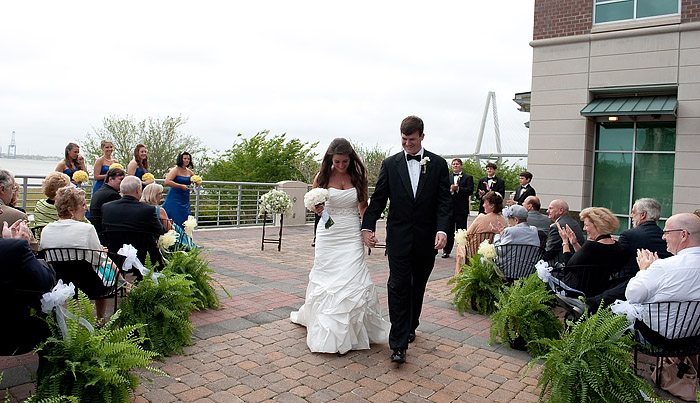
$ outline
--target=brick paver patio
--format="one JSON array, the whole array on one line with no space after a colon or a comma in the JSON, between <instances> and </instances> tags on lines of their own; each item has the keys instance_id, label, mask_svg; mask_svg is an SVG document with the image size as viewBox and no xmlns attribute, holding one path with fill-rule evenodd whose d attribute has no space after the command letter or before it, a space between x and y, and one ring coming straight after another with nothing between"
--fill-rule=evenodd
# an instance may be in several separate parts
<instances>
[{"instance_id":1,"label":"brick paver patio","mask_svg":"<svg viewBox=\"0 0 700 403\"><path fill-rule=\"evenodd\" d=\"M274 400L285 402L366 401L442 402L457 401L492 402L532 402L537 400L539 392L536 388L539 365L522 375L530 359L529 354L501 345L488 346L489 321L487 317L476 314L459 315L450 303L448 280L454 273L454 259L437 259L426 293L425 303L416 342L410 345L406 364L399 366L390 362L389 345L373 345L370 350L352 351L345 355L311 353L305 344L306 328L289 322L289 313L303 304L308 273L313 264L312 225L284 227L282 250L278 252L276 246L267 244L264 251L260 250L261 228L198 230L195 234L196 242L208 250L215 277L230 294L230 299L220 291L222 305L220 309L192 313L191 319L196 328L193 345L185 348L185 355L175 355L155 364L170 377L155 377L152 383L142 382L131 400L138 402L256 402ZM0 370L5 372L0 388L7 389L11 401L23 400L32 392L34 385L31 380L37 364L36 356L28 354L16 357L0 357ZM378 250L366 258L387 319L386 282L388 278L388 265L382 250Z\"/></svg>"}]
</instances>

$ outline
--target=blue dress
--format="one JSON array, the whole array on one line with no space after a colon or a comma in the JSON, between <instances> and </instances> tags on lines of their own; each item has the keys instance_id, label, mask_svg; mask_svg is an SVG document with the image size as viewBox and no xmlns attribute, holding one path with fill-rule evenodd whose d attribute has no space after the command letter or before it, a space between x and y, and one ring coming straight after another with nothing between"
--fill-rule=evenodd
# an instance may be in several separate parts
<instances>
[{"instance_id":1,"label":"blue dress","mask_svg":"<svg viewBox=\"0 0 700 403\"><path fill-rule=\"evenodd\" d=\"M181 226L191 213L190 200L189 201L190 191L189 186L186 190L174 187L169 189L162 207L164 208L169 218ZM176 176L173 181L178 184L189 185L191 184L191 177L187 176Z\"/></svg>"},{"instance_id":2,"label":"blue dress","mask_svg":"<svg viewBox=\"0 0 700 403\"><path fill-rule=\"evenodd\" d=\"M146 173L148 173L148 170L146 170L140 167L138 167L135 172L134 176L135 176L141 180L142 180L142 176Z\"/></svg>"},{"instance_id":3,"label":"blue dress","mask_svg":"<svg viewBox=\"0 0 700 403\"><path fill-rule=\"evenodd\" d=\"M95 192L103 185L104 181L105 180L97 180L93 186L92 194L94 195ZM109 165L103 165L100 171L100 175L103 175L107 173L109 169Z\"/></svg>"}]
</instances>

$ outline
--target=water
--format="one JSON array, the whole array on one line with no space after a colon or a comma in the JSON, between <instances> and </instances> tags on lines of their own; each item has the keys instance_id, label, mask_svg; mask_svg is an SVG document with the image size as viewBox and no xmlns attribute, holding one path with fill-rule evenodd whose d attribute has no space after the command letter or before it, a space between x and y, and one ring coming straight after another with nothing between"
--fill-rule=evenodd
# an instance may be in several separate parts
<instances>
[{"instance_id":1,"label":"water","mask_svg":"<svg viewBox=\"0 0 700 403\"><path fill-rule=\"evenodd\" d=\"M18 158L16 159L0 158L0 168L6 169L10 171L15 175L38 175L45 176L49 173L55 170L56 167L60 161L60 157L53 160L44 160L24 159Z\"/></svg>"}]
</instances>

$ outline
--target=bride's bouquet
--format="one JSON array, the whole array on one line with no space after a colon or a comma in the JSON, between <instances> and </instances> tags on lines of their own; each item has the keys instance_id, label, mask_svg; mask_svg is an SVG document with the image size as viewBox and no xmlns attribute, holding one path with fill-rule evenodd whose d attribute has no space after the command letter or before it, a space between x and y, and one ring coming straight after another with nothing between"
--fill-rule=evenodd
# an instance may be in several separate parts
<instances>
[{"instance_id":1,"label":"bride's bouquet","mask_svg":"<svg viewBox=\"0 0 700 403\"><path fill-rule=\"evenodd\" d=\"M330 198L329 193L327 189L321 188L314 188L305 194L304 199L304 204L307 209L311 211L315 211L314 209L316 206L324 204ZM324 209L321 216L321 221L326 229L329 229L334 223L334 222L326 210Z\"/></svg>"}]
</instances>

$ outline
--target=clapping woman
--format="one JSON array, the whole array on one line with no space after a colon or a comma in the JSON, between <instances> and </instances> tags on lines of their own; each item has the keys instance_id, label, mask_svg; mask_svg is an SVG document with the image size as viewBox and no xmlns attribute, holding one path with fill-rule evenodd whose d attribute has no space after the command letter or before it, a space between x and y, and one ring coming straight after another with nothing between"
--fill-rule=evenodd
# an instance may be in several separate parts
<instances>
[{"instance_id":1,"label":"clapping woman","mask_svg":"<svg viewBox=\"0 0 700 403\"><path fill-rule=\"evenodd\" d=\"M187 152L183 152L177 156L176 166L171 169L165 178L165 185L170 187L163 206L169 217L181 227L191 213L190 200L190 189L191 179L194 174L190 169L194 167L191 155Z\"/></svg>"},{"instance_id":2,"label":"clapping woman","mask_svg":"<svg viewBox=\"0 0 700 403\"><path fill-rule=\"evenodd\" d=\"M148 152L144 144L138 144L135 148L134 153L134 157L129 163L127 167L127 171L128 175L135 176L142 181L143 188L149 184L154 183L154 179L147 180L143 181L143 175L149 172L148 157Z\"/></svg>"},{"instance_id":3,"label":"clapping woman","mask_svg":"<svg viewBox=\"0 0 700 403\"><path fill-rule=\"evenodd\" d=\"M65 147L64 158L57 166L55 170L66 174L77 187L80 183L73 181L73 174L77 171L81 170L86 172L85 162L83 157L80 153L80 147L75 143L71 142Z\"/></svg>"},{"instance_id":4,"label":"clapping woman","mask_svg":"<svg viewBox=\"0 0 700 403\"><path fill-rule=\"evenodd\" d=\"M118 163L118 161L112 158L113 148L113 143L109 140L102 140L100 146L103 153L103 156L99 158L95 161L93 176L94 174L95 183L93 186L92 194L94 194L103 184L108 170L111 164Z\"/></svg>"}]
</instances>

